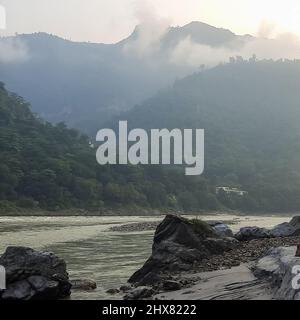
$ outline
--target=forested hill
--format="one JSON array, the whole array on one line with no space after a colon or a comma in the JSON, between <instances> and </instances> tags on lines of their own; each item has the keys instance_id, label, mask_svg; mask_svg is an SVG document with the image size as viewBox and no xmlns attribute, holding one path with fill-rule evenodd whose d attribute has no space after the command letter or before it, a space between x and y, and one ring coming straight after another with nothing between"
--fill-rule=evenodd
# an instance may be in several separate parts
<instances>
[{"instance_id":1,"label":"forested hill","mask_svg":"<svg viewBox=\"0 0 300 320\"><path fill-rule=\"evenodd\" d=\"M200 208L214 208L222 206L216 200L213 188L208 186L203 178L190 179L185 177L183 173L176 170L166 171L160 167L116 166L101 166L96 163L95 150L89 144L89 140L75 130L67 129L64 124L53 125L38 118L30 112L30 106L20 97L7 91L1 82L0 89L0 213L5 214L18 208L23 212L23 208L36 209L57 210L71 208L82 208L94 210L105 207L115 207L119 208L130 207L187 209L193 206ZM195 204L194 199L199 199Z\"/></svg>"},{"instance_id":2,"label":"forested hill","mask_svg":"<svg viewBox=\"0 0 300 320\"><path fill-rule=\"evenodd\" d=\"M300 209L300 68L300 61L256 61L254 57L249 61L244 61L240 57L231 63L219 66L213 69L198 73L176 82L172 88L160 93L122 116L122 119L127 119L131 127L146 128L205 128L205 176L210 185L229 186L235 186L249 192L249 198L246 207L253 210L284 211ZM228 199L227 205L231 207L237 206Z\"/></svg>"},{"instance_id":3,"label":"forested hill","mask_svg":"<svg viewBox=\"0 0 300 320\"><path fill-rule=\"evenodd\" d=\"M126 207L169 208L191 210L221 209L225 208L257 211L299 211L300 204L300 62L294 61L238 61L195 74L175 83L173 87L158 94L132 110L122 115L122 119L128 120L131 127L140 128L205 128L205 172L203 176L189 177L185 176L182 168L159 166L101 166L96 163L96 150L90 147L88 138L62 124L52 125L33 115L28 104L21 98L6 91L2 84L0 92L0 207L4 213L12 206L47 209L84 208L96 210L102 207ZM245 196L216 194L216 186L236 187L249 193Z\"/></svg>"},{"instance_id":4,"label":"forested hill","mask_svg":"<svg viewBox=\"0 0 300 320\"><path fill-rule=\"evenodd\" d=\"M38 206L52 209L70 206L80 206L83 202L93 204L98 201L97 193L99 193L100 189L95 178L95 172L91 167L93 160L92 155L88 147L87 139L74 130L69 130L62 124L54 126L39 119L33 115L28 104L21 98L6 91L3 84L1 84L0 93L0 201L3 211L16 205L31 208Z\"/></svg>"}]
</instances>

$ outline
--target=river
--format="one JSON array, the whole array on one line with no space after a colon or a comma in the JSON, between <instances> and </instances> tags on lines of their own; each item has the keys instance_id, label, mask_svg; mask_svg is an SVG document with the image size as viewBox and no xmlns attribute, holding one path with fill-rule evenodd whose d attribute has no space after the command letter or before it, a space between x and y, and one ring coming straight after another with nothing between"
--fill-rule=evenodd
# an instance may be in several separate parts
<instances>
[{"instance_id":1,"label":"river","mask_svg":"<svg viewBox=\"0 0 300 320\"><path fill-rule=\"evenodd\" d=\"M80 291L73 291L71 299L118 299L120 296L111 296L106 293L107 289L116 288L125 283L132 273L141 267L150 254L154 231L134 232L129 233L110 231L110 227L126 223L162 220L160 216L150 217L115 216L103 217L0 217L0 254L4 252L7 246L26 246L36 249L50 251L66 260L71 280L87 278L95 280L98 286L97 290L88 292ZM204 220L221 220L230 223L232 230L236 231L243 226L271 227L280 223L289 221L291 217L260 216L210 215L200 217Z\"/></svg>"}]
</instances>

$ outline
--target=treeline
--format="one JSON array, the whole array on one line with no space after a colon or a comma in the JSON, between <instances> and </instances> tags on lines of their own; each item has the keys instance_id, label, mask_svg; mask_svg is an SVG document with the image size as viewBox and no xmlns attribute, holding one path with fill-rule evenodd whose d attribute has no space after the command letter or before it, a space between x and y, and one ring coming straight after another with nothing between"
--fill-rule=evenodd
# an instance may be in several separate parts
<instances>
[{"instance_id":1,"label":"treeline","mask_svg":"<svg viewBox=\"0 0 300 320\"><path fill-rule=\"evenodd\" d=\"M229 208L242 210L278 212L300 210L300 89L300 60L267 60L257 61L254 57L248 61L239 58L231 59L231 63L226 64L194 74L182 80L177 81L174 86L159 93L121 116L126 119L132 128L143 128L147 129L156 128L198 128L205 129L205 171L203 178L209 186L226 186L237 187L248 192L248 196L244 197L227 196L223 195L217 198L218 202Z\"/></svg>"},{"instance_id":2,"label":"treeline","mask_svg":"<svg viewBox=\"0 0 300 320\"><path fill-rule=\"evenodd\" d=\"M115 120L128 120L129 127L150 129L157 128L198 128L205 129L205 172L203 176L191 177L185 176L182 168L167 166L101 166L97 164L94 150L89 143L89 138L62 124L52 125L33 115L28 104L21 98L6 91L3 84L0 90L0 206L4 212L16 207L55 210L74 208L96 209L106 207L119 207L170 208L188 210L214 210L226 208L257 212L262 211L283 212L300 210L300 61L257 61L253 59L249 61L240 60L198 73L176 82L174 86L160 93ZM244 196L221 194L216 195L216 186L236 187L249 193Z\"/></svg>"},{"instance_id":3,"label":"treeline","mask_svg":"<svg viewBox=\"0 0 300 320\"><path fill-rule=\"evenodd\" d=\"M93 210L104 207L129 207L189 209L194 208L214 209L221 206L216 198L214 187L210 186L203 177L186 177L181 169L173 168L167 170L160 166L101 166L97 164L95 156L95 149L91 148L89 138L72 129L68 129L63 123L53 125L40 119L30 111L30 106L20 97L6 91L2 83L0 89L0 209L2 213L18 208L56 210L72 208L84 208Z\"/></svg>"}]
</instances>

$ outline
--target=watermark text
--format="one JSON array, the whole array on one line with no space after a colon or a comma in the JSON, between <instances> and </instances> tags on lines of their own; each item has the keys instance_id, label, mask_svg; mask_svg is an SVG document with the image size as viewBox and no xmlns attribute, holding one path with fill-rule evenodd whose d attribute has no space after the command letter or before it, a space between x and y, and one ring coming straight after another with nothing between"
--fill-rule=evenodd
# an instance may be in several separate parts
<instances>
[{"instance_id":1,"label":"watermark text","mask_svg":"<svg viewBox=\"0 0 300 320\"><path fill-rule=\"evenodd\" d=\"M119 129L118 138L113 129L103 129L97 132L96 141L101 143L97 150L96 154L97 162L101 165L109 164L113 165L118 164L130 164L134 165L143 164L160 165L158 164L167 165L173 164L176 165L186 165L185 172L186 175L201 175L204 170L204 129L175 129L171 130L165 129L150 129L150 139L147 131L143 129L134 129L128 132L128 128L127 121L119 121Z\"/></svg>"}]
</instances>

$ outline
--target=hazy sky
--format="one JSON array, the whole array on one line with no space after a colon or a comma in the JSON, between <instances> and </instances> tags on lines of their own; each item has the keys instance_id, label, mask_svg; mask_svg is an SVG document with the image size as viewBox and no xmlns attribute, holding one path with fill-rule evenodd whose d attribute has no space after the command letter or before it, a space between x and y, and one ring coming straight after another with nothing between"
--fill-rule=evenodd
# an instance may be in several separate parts
<instances>
[{"instance_id":1,"label":"hazy sky","mask_svg":"<svg viewBox=\"0 0 300 320\"><path fill-rule=\"evenodd\" d=\"M279 32L285 31L295 33L300 36L300 0L294 0L13 0L12 0L0 0L0 4L6 8L7 24L7 30L0 30L0 35L7 35L17 33L30 33L38 31L42 31L54 34L77 41L87 41L111 43L122 39L131 33L135 25L146 20L162 20L174 26L181 25L197 20L211 24L215 26L227 28L238 34L257 34L258 30L265 34L275 30Z\"/></svg>"}]
</instances>

